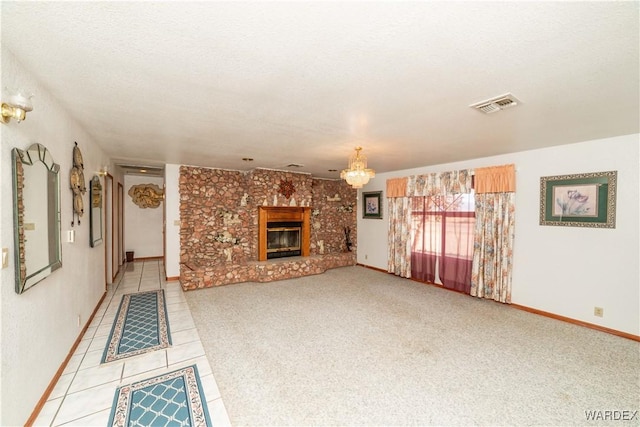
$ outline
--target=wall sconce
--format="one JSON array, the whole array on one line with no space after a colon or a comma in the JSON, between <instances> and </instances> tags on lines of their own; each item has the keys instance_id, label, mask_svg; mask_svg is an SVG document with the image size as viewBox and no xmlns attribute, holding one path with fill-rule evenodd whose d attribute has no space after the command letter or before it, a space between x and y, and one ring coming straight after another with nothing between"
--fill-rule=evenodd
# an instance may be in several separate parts
<instances>
[{"instance_id":1,"label":"wall sconce","mask_svg":"<svg viewBox=\"0 0 640 427\"><path fill-rule=\"evenodd\" d=\"M20 122L26 118L26 113L33 109L30 99L33 95L29 95L27 96L19 93L9 97L8 103L2 102L1 107L1 117L2 123L8 123L12 118Z\"/></svg>"},{"instance_id":2,"label":"wall sconce","mask_svg":"<svg viewBox=\"0 0 640 427\"><path fill-rule=\"evenodd\" d=\"M105 177L108 173L108 168L107 166L103 166L98 172L97 174L102 177Z\"/></svg>"}]
</instances>

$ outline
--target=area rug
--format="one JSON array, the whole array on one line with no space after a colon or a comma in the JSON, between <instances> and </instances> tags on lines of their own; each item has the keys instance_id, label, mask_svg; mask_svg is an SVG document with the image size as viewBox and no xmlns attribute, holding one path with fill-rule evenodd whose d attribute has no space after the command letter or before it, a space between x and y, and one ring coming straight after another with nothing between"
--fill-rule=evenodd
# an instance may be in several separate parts
<instances>
[{"instance_id":1,"label":"area rug","mask_svg":"<svg viewBox=\"0 0 640 427\"><path fill-rule=\"evenodd\" d=\"M171 345L164 293L164 289L147 292L128 294L123 295L102 359L102 363L109 362L169 347Z\"/></svg>"},{"instance_id":2,"label":"area rug","mask_svg":"<svg viewBox=\"0 0 640 427\"><path fill-rule=\"evenodd\" d=\"M210 419L196 364L188 367L120 387L116 391L109 420L108 426L211 426Z\"/></svg>"}]
</instances>

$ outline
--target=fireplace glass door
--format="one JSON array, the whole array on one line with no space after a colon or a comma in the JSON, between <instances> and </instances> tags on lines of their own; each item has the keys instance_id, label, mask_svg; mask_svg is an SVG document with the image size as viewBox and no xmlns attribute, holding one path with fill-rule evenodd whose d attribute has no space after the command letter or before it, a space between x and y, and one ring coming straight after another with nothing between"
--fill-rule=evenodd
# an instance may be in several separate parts
<instances>
[{"instance_id":1,"label":"fireplace glass door","mask_svg":"<svg viewBox=\"0 0 640 427\"><path fill-rule=\"evenodd\" d=\"M300 223L270 223L267 228L267 259L302 255L301 254L301 227Z\"/></svg>"}]
</instances>

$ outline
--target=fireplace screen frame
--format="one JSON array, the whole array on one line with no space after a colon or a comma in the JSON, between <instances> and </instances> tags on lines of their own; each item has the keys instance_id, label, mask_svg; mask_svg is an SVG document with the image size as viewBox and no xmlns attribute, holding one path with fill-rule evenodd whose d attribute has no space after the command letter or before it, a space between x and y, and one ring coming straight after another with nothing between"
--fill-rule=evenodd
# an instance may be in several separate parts
<instances>
[{"instance_id":1,"label":"fireplace screen frame","mask_svg":"<svg viewBox=\"0 0 640 427\"><path fill-rule=\"evenodd\" d=\"M285 223L281 222L267 224L267 236L266 245L267 259L295 256L301 256L302 234L302 223L298 222ZM272 233L278 233L277 237L272 237Z\"/></svg>"}]
</instances>

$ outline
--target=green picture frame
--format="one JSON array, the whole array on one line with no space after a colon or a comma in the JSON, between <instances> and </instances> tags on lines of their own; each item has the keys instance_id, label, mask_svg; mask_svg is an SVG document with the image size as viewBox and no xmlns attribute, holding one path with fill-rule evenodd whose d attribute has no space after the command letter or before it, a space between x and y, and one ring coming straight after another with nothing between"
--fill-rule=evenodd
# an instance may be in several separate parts
<instances>
[{"instance_id":1,"label":"green picture frame","mask_svg":"<svg viewBox=\"0 0 640 427\"><path fill-rule=\"evenodd\" d=\"M362 206L363 218L382 219L383 210L382 199L382 191L375 192L362 192L362 200L363 204Z\"/></svg>"},{"instance_id":2,"label":"green picture frame","mask_svg":"<svg viewBox=\"0 0 640 427\"><path fill-rule=\"evenodd\" d=\"M540 225L559 226L591 227L596 228L615 228L617 171L600 172L540 177Z\"/></svg>"}]
</instances>

